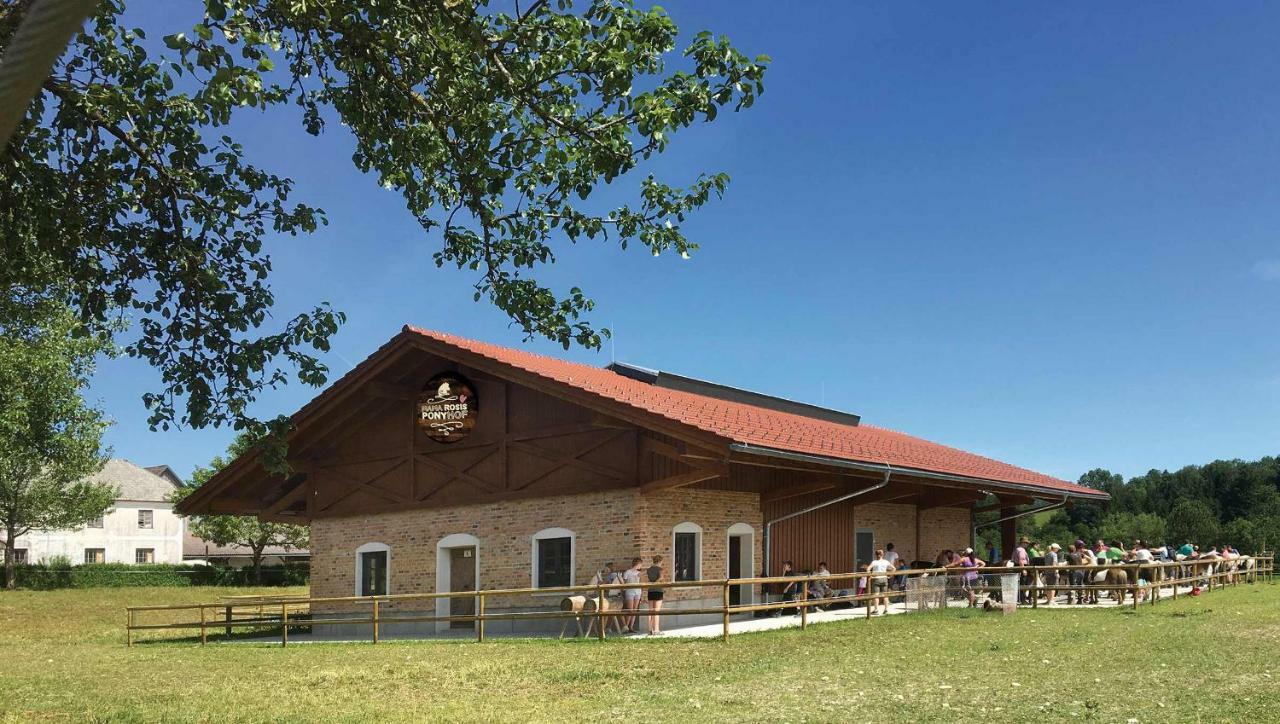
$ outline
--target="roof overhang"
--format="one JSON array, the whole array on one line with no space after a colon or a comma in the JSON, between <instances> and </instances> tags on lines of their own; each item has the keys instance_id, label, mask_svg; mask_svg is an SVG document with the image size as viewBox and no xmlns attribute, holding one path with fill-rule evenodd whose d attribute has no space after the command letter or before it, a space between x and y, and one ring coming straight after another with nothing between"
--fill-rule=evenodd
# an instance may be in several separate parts
<instances>
[{"instance_id":1,"label":"roof overhang","mask_svg":"<svg viewBox=\"0 0 1280 724\"><path fill-rule=\"evenodd\" d=\"M998 494L1002 492L1026 496L1035 499L1073 499L1102 501L1109 500L1110 496L1103 491L1089 492L1084 489L1060 489L1044 486L944 473L925 469L815 455L735 442L729 446L732 453L787 460L848 471L852 470L871 473L888 473L917 479L947 481Z\"/></svg>"}]
</instances>

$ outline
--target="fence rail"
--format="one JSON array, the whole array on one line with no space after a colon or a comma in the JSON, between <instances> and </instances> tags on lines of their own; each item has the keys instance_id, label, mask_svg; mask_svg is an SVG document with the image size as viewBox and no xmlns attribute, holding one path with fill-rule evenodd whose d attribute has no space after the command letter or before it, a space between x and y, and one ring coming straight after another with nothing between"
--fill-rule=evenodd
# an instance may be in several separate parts
<instances>
[{"instance_id":1,"label":"fence rail","mask_svg":"<svg viewBox=\"0 0 1280 724\"><path fill-rule=\"evenodd\" d=\"M588 622L587 634L606 639L608 625L632 616L720 615L724 641L729 638L732 615L789 610L799 614L801 628L806 628L811 610L839 604L864 604L868 619L880 599L897 600L909 607L912 585L933 584L933 593L975 595L1000 591L1002 586L989 584L990 577L1017 575L1033 609L1038 606L1041 592L1110 593L1122 603L1130 597L1134 608L1147 601L1154 606L1168 588L1175 600L1181 586L1202 584L1207 591L1243 583L1275 582L1274 554L1262 553L1231 560L1221 559L1155 563L1120 563L1086 566L987 566L979 568L947 567L902 570L886 573L861 572L685 581L650 582L387 595L335 597L228 597L218 602L174 605L135 606L126 608L126 643L133 646L136 632L197 630L201 644L207 643L210 629L222 629L226 638L236 630L278 629L281 645L287 645L290 628L348 625L370 625L373 643L379 642L382 626L406 623L471 623L478 641L485 641L487 621L564 620L561 636L569 621ZM610 591L655 589L669 590L706 589L720 605L654 610L617 608ZM443 615L384 615L384 605L471 598L474 604L472 613ZM758 603L730 604L733 587L780 586L795 584L796 595ZM558 610L508 611L490 609L488 604L496 600L564 594ZM349 604L368 608L367 615L349 617L323 612L312 618L313 605ZM821 580L838 594L811 599L810 583ZM139 621L160 612L191 614L176 621L158 622ZM871 581L902 581L902 590L875 591ZM1124 581L1096 582L1095 576L1124 571ZM1087 573L1086 583L1071 583L1071 572ZM927 608L921 597L916 598L917 609Z\"/></svg>"}]
</instances>

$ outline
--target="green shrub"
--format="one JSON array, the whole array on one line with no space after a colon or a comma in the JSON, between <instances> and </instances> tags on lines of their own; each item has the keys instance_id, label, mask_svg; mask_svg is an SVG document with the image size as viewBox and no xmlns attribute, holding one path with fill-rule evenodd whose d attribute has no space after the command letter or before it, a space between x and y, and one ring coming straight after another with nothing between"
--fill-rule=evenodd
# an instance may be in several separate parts
<instances>
[{"instance_id":1,"label":"green shrub","mask_svg":"<svg viewBox=\"0 0 1280 724\"><path fill-rule=\"evenodd\" d=\"M47 561L16 566L16 583L19 588L42 590L73 588L158 586L243 586L247 585L290 586L307 585L309 581L309 566L296 564L262 567L260 583L256 581L251 569L239 570L214 566L190 564L136 564L110 563L73 565L64 557L56 557Z\"/></svg>"}]
</instances>

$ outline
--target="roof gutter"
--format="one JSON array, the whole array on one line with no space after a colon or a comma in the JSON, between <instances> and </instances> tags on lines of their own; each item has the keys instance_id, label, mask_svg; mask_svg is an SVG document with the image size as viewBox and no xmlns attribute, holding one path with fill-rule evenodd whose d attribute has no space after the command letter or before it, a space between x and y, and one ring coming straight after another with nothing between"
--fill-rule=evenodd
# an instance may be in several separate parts
<instances>
[{"instance_id":1,"label":"roof gutter","mask_svg":"<svg viewBox=\"0 0 1280 724\"><path fill-rule=\"evenodd\" d=\"M892 467L886 464L882 467L884 474L884 479L879 483L866 488L839 496L794 512L789 513L765 522L763 539L764 575L769 577L771 562L771 529L774 524L788 520L862 495L886 487L890 481Z\"/></svg>"},{"instance_id":2,"label":"roof gutter","mask_svg":"<svg viewBox=\"0 0 1280 724\"><path fill-rule=\"evenodd\" d=\"M1000 489L1032 493L1040 497L1050 494L1091 499L1105 499L1105 495L1093 496L1053 490L1035 486L937 472L915 468L900 467L888 464L867 463L824 456L799 453L742 443L733 443L728 447L731 451L862 471L871 472L883 472L887 469L897 474L976 485L984 489Z\"/></svg>"}]
</instances>

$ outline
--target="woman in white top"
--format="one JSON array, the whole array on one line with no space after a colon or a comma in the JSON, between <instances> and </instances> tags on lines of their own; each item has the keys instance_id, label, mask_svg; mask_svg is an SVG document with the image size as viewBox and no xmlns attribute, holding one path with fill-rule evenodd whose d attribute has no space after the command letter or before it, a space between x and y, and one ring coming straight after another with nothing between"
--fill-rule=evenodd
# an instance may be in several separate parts
<instances>
[{"instance_id":1,"label":"woman in white top","mask_svg":"<svg viewBox=\"0 0 1280 724\"><path fill-rule=\"evenodd\" d=\"M885 559L883 550L878 549L875 553L877 558L867 566L866 571L876 575L871 576L870 586L873 597L869 602L870 607L874 610L878 604L883 606L882 613L887 614L889 606L888 585L888 573L893 570L893 564Z\"/></svg>"}]
</instances>

